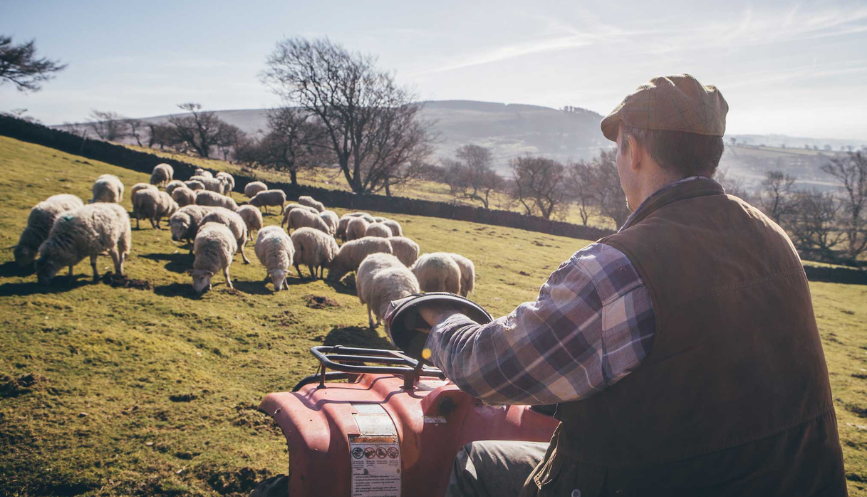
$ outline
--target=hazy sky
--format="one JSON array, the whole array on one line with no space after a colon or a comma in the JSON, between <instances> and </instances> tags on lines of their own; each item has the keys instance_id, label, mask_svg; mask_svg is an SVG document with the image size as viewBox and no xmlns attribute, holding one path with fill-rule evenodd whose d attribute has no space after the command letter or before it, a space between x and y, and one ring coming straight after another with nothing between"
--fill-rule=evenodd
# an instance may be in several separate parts
<instances>
[{"instance_id":1,"label":"hazy sky","mask_svg":"<svg viewBox=\"0 0 867 497\"><path fill-rule=\"evenodd\" d=\"M24 95L5 85L0 88L0 110L23 108L47 124L84 120L91 109L112 110L136 118L177 112L175 104L194 100L210 110L266 107L278 103L257 78L277 39L294 36L327 36L353 50L378 54L381 67L395 71L400 82L413 86L423 99L463 99L588 108L605 115L626 95L653 76L689 72L707 84L717 84L730 104L728 133L770 133L827 138L867 139L867 2L743 2L736 0L710 7L703 2L467 1L245 1L86 1L0 0L0 33L10 35L18 42L35 38L40 52L70 65L39 93Z\"/></svg>"}]
</instances>

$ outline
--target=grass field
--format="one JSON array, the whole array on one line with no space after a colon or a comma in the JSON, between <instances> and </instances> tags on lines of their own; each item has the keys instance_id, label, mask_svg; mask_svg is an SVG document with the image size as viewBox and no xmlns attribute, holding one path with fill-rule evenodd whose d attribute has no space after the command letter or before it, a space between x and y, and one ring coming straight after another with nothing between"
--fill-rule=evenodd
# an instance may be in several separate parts
<instances>
[{"instance_id":1,"label":"grass field","mask_svg":"<svg viewBox=\"0 0 867 497\"><path fill-rule=\"evenodd\" d=\"M36 286L34 275L17 267L8 248L0 257L0 494L15 495L243 495L263 477L285 472L288 457L282 433L256 407L265 393L289 389L302 377L315 372L315 362L306 350L316 344L347 343L381 347L386 343L381 328L376 334L366 329L366 313L349 287L291 278L289 291L274 295L261 281L265 273L248 247L252 265L232 264L232 275L237 291L229 291L219 276L212 291L199 298L193 293L187 273L192 261L185 246L171 242L168 230L159 230L134 229L133 248L126 268L130 278L147 281L151 289L119 288L91 281L88 261L77 266L78 279L69 286L62 275L47 290ZM475 299L497 316L534 297L539 286L561 261L589 242L512 229L413 216L393 215L424 251L457 250L475 261L478 278ZM830 371L851 496L867 495L867 287L817 283L810 285ZM0 247L14 246L31 206L54 193L74 193L87 200L92 180L104 172L118 175L127 187L148 179L146 175L0 136L0 193L5 202L0 210ZM309 306L307 296L328 297L331 306ZM104 273L112 266L108 257L100 257L99 266ZM278 224L277 216L268 216L267 224ZM128 193L122 203L129 209Z\"/></svg>"}]
</instances>

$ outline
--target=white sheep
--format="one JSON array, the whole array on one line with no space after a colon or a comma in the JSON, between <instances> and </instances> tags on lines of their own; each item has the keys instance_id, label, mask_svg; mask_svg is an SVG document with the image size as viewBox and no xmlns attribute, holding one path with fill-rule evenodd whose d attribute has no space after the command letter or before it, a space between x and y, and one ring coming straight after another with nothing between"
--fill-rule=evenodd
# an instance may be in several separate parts
<instances>
[{"instance_id":1,"label":"white sheep","mask_svg":"<svg viewBox=\"0 0 867 497\"><path fill-rule=\"evenodd\" d=\"M388 239L393 249L393 253L404 265L408 267L412 266L418 258L420 249L418 244L409 238L403 237L392 237Z\"/></svg>"},{"instance_id":2,"label":"white sheep","mask_svg":"<svg viewBox=\"0 0 867 497\"><path fill-rule=\"evenodd\" d=\"M208 171L207 171L200 167L196 167L194 171L194 176L198 176L213 177L213 175Z\"/></svg>"},{"instance_id":3,"label":"white sheep","mask_svg":"<svg viewBox=\"0 0 867 497\"><path fill-rule=\"evenodd\" d=\"M154 167L150 180L151 185L162 186L172 181L174 172L172 167L168 164L163 163Z\"/></svg>"},{"instance_id":4,"label":"white sheep","mask_svg":"<svg viewBox=\"0 0 867 497\"><path fill-rule=\"evenodd\" d=\"M216 208L204 216L201 221L202 225L211 222L216 222L226 225L231 231L236 238L237 250L240 253L245 264L250 263L245 254L244 250L247 240L247 229L243 219L236 212L223 208Z\"/></svg>"},{"instance_id":5,"label":"white sheep","mask_svg":"<svg viewBox=\"0 0 867 497\"><path fill-rule=\"evenodd\" d=\"M346 234L347 228L349 221L354 218L348 214L341 216L338 221L338 225L335 232L335 238L339 237L344 243L346 240Z\"/></svg>"},{"instance_id":6,"label":"white sheep","mask_svg":"<svg viewBox=\"0 0 867 497\"><path fill-rule=\"evenodd\" d=\"M423 254L410 268L415 275L420 285L421 290L425 292L447 292L457 294L460 290L461 275L459 266L448 254L442 253L435 253L431 254Z\"/></svg>"},{"instance_id":7,"label":"white sheep","mask_svg":"<svg viewBox=\"0 0 867 497\"><path fill-rule=\"evenodd\" d=\"M235 182L234 177L230 174L226 172L221 171L216 174L215 179L225 179L225 183L224 194L231 196L235 186Z\"/></svg>"},{"instance_id":8,"label":"white sheep","mask_svg":"<svg viewBox=\"0 0 867 497\"><path fill-rule=\"evenodd\" d=\"M395 257L389 254L377 253L366 257L359 267L356 277L356 284L357 294L361 303L367 305L370 329L374 329L381 321L387 312L392 301L398 300L420 292L420 286L414 274ZM373 318L374 313L377 319L375 324Z\"/></svg>"},{"instance_id":9,"label":"white sheep","mask_svg":"<svg viewBox=\"0 0 867 497\"><path fill-rule=\"evenodd\" d=\"M379 216L374 216L373 219L375 223L381 223L387 220L387 218Z\"/></svg>"},{"instance_id":10,"label":"white sheep","mask_svg":"<svg viewBox=\"0 0 867 497\"><path fill-rule=\"evenodd\" d=\"M248 234L248 238L252 240L254 230L257 231L261 230L263 226L263 218L261 213L258 208L250 205L244 205L239 208L238 213L244 221L247 227Z\"/></svg>"},{"instance_id":11,"label":"white sheep","mask_svg":"<svg viewBox=\"0 0 867 497\"><path fill-rule=\"evenodd\" d=\"M124 208L114 203L95 203L65 212L58 216L47 239L39 248L39 258L36 263L38 283L47 285L62 267L69 267L70 283L72 278L74 266L86 257L90 257L94 281L98 281L97 257L107 251L114 261L115 273L123 275L123 263L129 252L131 245L131 230L129 216Z\"/></svg>"},{"instance_id":12,"label":"white sheep","mask_svg":"<svg viewBox=\"0 0 867 497\"><path fill-rule=\"evenodd\" d=\"M341 280L349 272L356 271L363 260L369 255L375 253L383 253L392 254L393 252L391 245L387 239L372 237L365 237L360 239L347 242L341 246L337 255L329 266L329 271L327 280L336 282Z\"/></svg>"},{"instance_id":13,"label":"white sheep","mask_svg":"<svg viewBox=\"0 0 867 497\"><path fill-rule=\"evenodd\" d=\"M48 237L56 218L62 213L83 207L84 204L79 197L69 194L60 194L52 196L33 207L29 214L26 227L21 234L18 242L13 251L16 262L22 266L32 263L35 259L40 246Z\"/></svg>"},{"instance_id":14,"label":"white sheep","mask_svg":"<svg viewBox=\"0 0 867 497\"><path fill-rule=\"evenodd\" d=\"M385 219L382 223L390 228L392 233L392 237L402 237L403 235L402 228L400 224L396 221L389 219Z\"/></svg>"},{"instance_id":15,"label":"white sheep","mask_svg":"<svg viewBox=\"0 0 867 497\"><path fill-rule=\"evenodd\" d=\"M330 235L330 228L323 219L314 213L304 209L295 209L290 212L287 226L287 230L291 231L292 230L307 227L313 228L321 231L326 234Z\"/></svg>"},{"instance_id":16,"label":"white sheep","mask_svg":"<svg viewBox=\"0 0 867 497\"><path fill-rule=\"evenodd\" d=\"M201 181L195 180L190 180L183 183L190 189L194 191L206 190L204 185Z\"/></svg>"},{"instance_id":17,"label":"white sheep","mask_svg":"<svg viewBox=\"0 0 867 497\"><path fill-rule=\"evenodd\" d=\"M173 193L174 189L181 187L186 187L185 183L183 181L177 180L171 180L165 187L165 191L170 195Z\"/></svg>"},{"instance_id":18,"label":"white sheep","mask_svg":"<svg viewBox=\"0 0 867 497\"><path fill-rule=\"evenodd\" d=\"M295 250L294 241L278 226L269 226L259 230L255 246L255 254L266 270L265 281L271 280L275 292L279 292L283 287L289 268L294 264Z\"/></svg>"},{"instance_id":19,"label":"white sheep","mask_svg":"<svg viewBox=\"0 0 867 497\"><path fill-rule=\"evenodd\" d=\"M140 229L140 219L143 218L149 219L154 229L161 229L160 220L164 217L169 217L179 210L178 204L167 193L153 189L143 189L138 191L132 199L133 207L133 216L136 220L136 229Z\"/></svg>"},{"instance_id":20,"label":"white sheep","mask_svg":"<svg viewBox=\"0 0 867 497\"><path fill-rule=\"evenodd\" d=\"M196 192L196 204L205 206L222 207L230 210L234 212L237 212L239 208L235 201L231 198L215 192L205 190Z\"/></svg>"},{"instance_id":21,"label":"white sheep","mask_svg":"<svg viewBox=\"0 0 867 497\"><path fill-rule=\"evenodd\" d=\"M218 272L222 270L229 288L233 288L229 273L229 268L232 262L233 255L237 250L237 244L234 234L226 225L215 222L210 222L202 225L196 236L194 244L194 251L195 257L192 274L194 290L200 294L211 288L211 278Z\"/></svg>"},{"instance_id":22,"label":"white sheep","mask_svg":"<svg viewBox=\"0 0 867 497\"><path fill-rule=\"evenodd\" d=\"M146 189L151 189L155 191L158 191L157 187L149 183L136 183L130 190L130 199L134 198L136 193L141 190Z\"/></svg>"},{"instance_id":23,"label":"white sheep","mask_svg":"<svg viewBox=\"0 0 867 497\"><path fill-rule=\"evenodd\" d=\"M264 207L267 214L267 206L280 206L280 214L283 214L284 208L286 201L286 194L281 190L273 190L268 190L257 193L249 202L249 204L258 207Z\"/></svg>"},{"instance_id":24,"label":"white sheep","mask_svg":"<svg viewBox=\"0 0 867 497\"><path fill-rule=\"evenodd\" d=\"M252 198L259 192L269 190L266 184L260 181L255 181L247 184L244 189L244 193L247 197Z\"/></svg>"},{"instance_id":25,"label":"white sheep","mask_svg":"<svg viewBox=\"0 0 867 497\"><path fill-rule=\"evenodd\" d=\"M474 290L475 276L475 270L473 262L469 259L459 254L449 253L448 255L456 262L460 269L461 277L460 289L459 294L465 297Z\"/></svg>"},{"instance_id":26,"label":"white sheep","mask_svg":"<svg viewBox=\"0 0 867 497\"><path fill-rule=\"evenodd\" d=\"M304 205L315 208L319 213L325 210L324 204L316 200L309 196L301 196L298 200L298 204Z\"/></svg>"},{"instance_id":27,"label":"white sheep","mask_svg":"<svg viewBox=\"0 0 867 497\"><path fill-rule=\"evenodd\" d=\"M182 208L170 218L170 225L172 236L172 240L180 242L184 240L193 241L203 218L216 208L196 205L190 205ZM190 249L192 254L192 246Z\"/></svg>"},{"instance_id":28,"label":"white sheep","mask_svg":"<svg viewBox=\"0 0 867 497\"><path fill-rule=\"evenodd\" d=\"M346 230L346 240L349 241L356 240L364 237L369 224L363 217L356 217L349 220Z\"/></svg>"},{"instance_id":29,"label":"white sheep","mask_svg":"<svg viewBox=\"0 0 867 497\"><path fill-rule=\"evenodd\" d=\"M106 174L100 176L94 183L92 187L93 198L90 201L90 203L102 202L107 203L119 203L123 200L124 187L123 183L115 175Z\"/></svg>"},{"instance_id":30,"label":"white sheep","mask_svg":"<svg viewBox=\"0 0 867 497\"><path fill-rule=\"evenodd\" d=\"M194 176L190 178L190 180L202 182L205 190L213 192L224 195L228 184L227 180L224 178L217 178L202 176Z\"/></svg>"},{"instance_id":31,"label":"white sheep","mask_svg":"<svg viewBox=\"0 0 867 497\"><path fill-rule=\"evenodd\" d=\"M179 207L184 207L190 205L195 205L196 197L196 192L182 184L181 186L173 189L170 194L173 200L174 200L178 203Z\"/></svg>"},{"instance_id":32,"label":"white sheep","mask_svg":"<svg viewBox=\"0 0 867 497\"><path fill-rule=\"evenodd\" d=\"M288 221L291 211L295 209L300 209L307 210L317 215L320 213L314 208L295 203L290 203L285 206L283 213L283 218L281 222L281 227L288 223Z\"/></svg>"},{"instance_id":33,"label":"white sheep","mask_svg":"<svg viewBox=\"0 0 867 497\"><path fill-rule=\"evenodd\" d=\"M318 277L322 277L324 268L328 266L337 255L339 248L335 240L327 234L312 228L304 227L296 230L291 236L295 250L294 265L300 278L303 278L300 269L301 264L308 266L313 279L317 279L317 268L318 270Z\"/></svg>"},{"instance_id":34,"label":"white sheep","mask_svg":"<svg viewBox=\"0 0 867 497\"><path fill-rule=\"evenodd\" d=\"M365 232L365 236L370 236L384 238L389 238L392 236L392 232L390 228L384 224L379 222L376 222L368 226Z\"/></svg>"},{"instance_id":35,"label":"white sheep","mask_svg":"<svg viewBox=\"0 0 867 497\"><path fill-rule=\"evenodd\" d=\"M368 223L372 223L375 222L373 217L368 213L364 212L353 212L355 213L351 213L345 214L345 216L354 217L361 217L365 219Z\"/></svg>"},{"instance_id":36,"label":"white sheep","mask_svg":"<svg viewBox=\"0 0 867 497\"><path fill-rule=\"evenodd\" d=\"M339 222L339 218L337 214L333 211L329 210L325 210L319 214L322 219L326 222L330 229L330 234L333 236L336 232Z\"/></svg>"}]
</instances>

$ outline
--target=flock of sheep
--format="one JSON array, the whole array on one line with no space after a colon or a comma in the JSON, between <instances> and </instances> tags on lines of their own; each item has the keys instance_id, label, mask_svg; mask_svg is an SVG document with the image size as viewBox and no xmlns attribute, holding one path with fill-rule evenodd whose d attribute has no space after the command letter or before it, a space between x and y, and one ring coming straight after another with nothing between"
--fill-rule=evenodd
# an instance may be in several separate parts
<instances>
[{"instance_id":1,"label":"flock of sheep","mask_svg":"<svg viewBox=\"0 0 867 497\"><path fill-rule=\"evenodd\" d=\"M138 230L141 219L148 219L154 229L160 229L161 220L168 217L173 241L191 241L193 287L199 294L210 288L212 277L221 271L229 288L233 288L229 270L236 252L249 264L244 247L257 231L254 253L266 270L265 281L273 284L275 292L284 289L291 266L303 280L300 266L307 266L313 279L322 278L327 267L327 280L337 282L351 272L356 272L356 290L361 303L367 306L370 327L374 328L385 314L391 301L422 292L450 292L465 296L474 290L475 271L473 263L465 257L450 253L432 253L419 256L419 245L403 235L402 227L396 221L359 212L339 216L311 197L303 196L289 205L283 190L270 189L262 182L250 182L243 191L250 201L240 207L231 196L236 182L230 174L221 171L215 175L199 168L188 181L175 180L172 166L161 163L155 167L148 183L138 183L131 188L133 212ZM114 175L102 175L93 183L93 197L87 205L74 195L54 195L32 208L27 225L14 250L15 260L23 266L36 262L38 283L47 284L63 267L68 267L70 278L77 263L90 256L94 281L99 278L96 262L99 255L111 255L117 274L123 275L123 266L131 247L131 217L121 205L125 185ZM282 218L281 226L264 226L260 208L278 207Z\"/></svg>"}]
</instances>

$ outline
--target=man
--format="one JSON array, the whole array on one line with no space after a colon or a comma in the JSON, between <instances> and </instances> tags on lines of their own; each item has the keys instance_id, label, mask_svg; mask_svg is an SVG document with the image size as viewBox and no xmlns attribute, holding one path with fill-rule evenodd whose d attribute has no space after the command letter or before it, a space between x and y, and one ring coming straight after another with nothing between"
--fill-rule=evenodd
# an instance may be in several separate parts
<instances>
[{"instance_id":1,"label":"man","mask_svg":"<svg viewBox=\"0 0 867 497\"><path fill-rule=\"evenodd\" d=\"M712 178L722 153L727 104L720 92L688 75L655 78L630 95L602 121L602 133L617 144L617 169L632 214L619 231L575 253L547 279L536 302L523 304L509 315L482 326L449 308L424 308L421 315L432 327L427 343L432 362L463 390L495 404L557 404L556 416L561 422L549 445L514 442L480 442L467 445L456 457L448 495L597 496L601 495L730 496L845 496L847 492L827 370L813 312L808 283L799 256L780 227L748 203L728 195Z\"/></svg>"}]
</instances>

